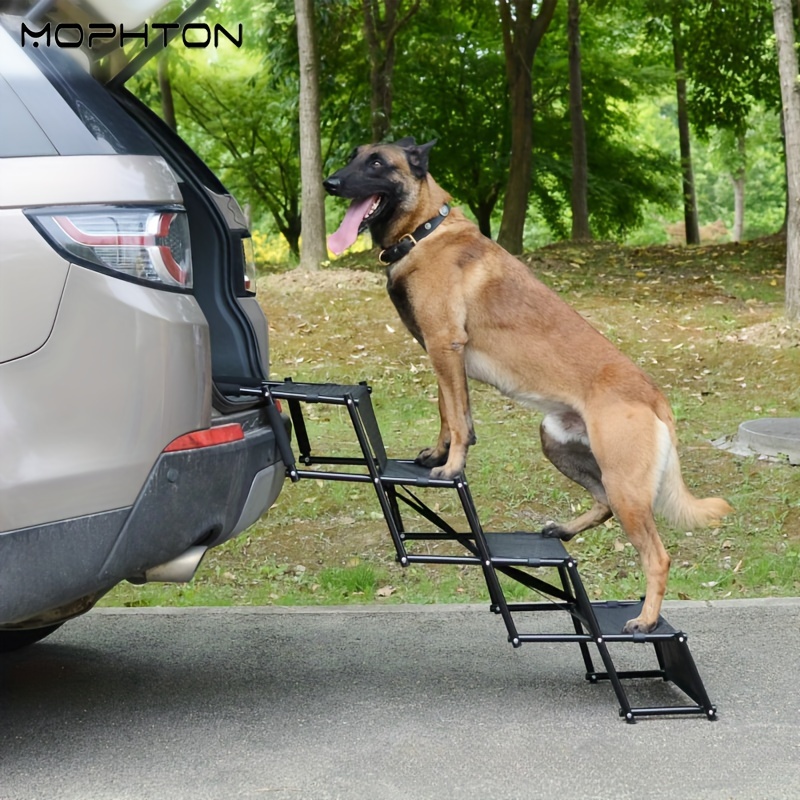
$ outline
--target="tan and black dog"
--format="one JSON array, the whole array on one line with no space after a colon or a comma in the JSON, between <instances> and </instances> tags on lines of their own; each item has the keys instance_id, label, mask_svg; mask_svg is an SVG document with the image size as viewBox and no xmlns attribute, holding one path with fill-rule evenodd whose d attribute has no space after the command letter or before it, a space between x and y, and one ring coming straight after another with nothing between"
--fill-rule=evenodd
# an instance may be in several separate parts
<instances>
[{"instance_id":1,"label":"tan and black dog","mask_svg":"<svg viewBox=\"0 0 800 800\"><path fill-rule=\"evenodd\" d=\"M469 445L474 443L467 377L491 384L508 397L545 414L540 430L544 454L562 473L587 489L595 500L591 509L567 524L549 524L542 533L567 539L614 516L639 554L646 579L646 598L639 616L625 624L627 633L648 632L657 625L671 562L656 528L654 511L683 529L706 525L732 510L726 501L716 498L696 499L682 481L671 408L653 380L554 293L535 278L527 267L478 230L459 210L449 208L450 197L427 172L432 142L418 146L412 138L393 143L357 147L348 164L323 182L328 193L353 200L340 229L328 238L331 250L338 254L351 245L360 231L368 227L387 267L388 291L404 323L428 353L438 381L441 430L437 444L420 452L417 462L432 468L431 476L453 478L464 468Z\"/></svg>"}]
</instances>

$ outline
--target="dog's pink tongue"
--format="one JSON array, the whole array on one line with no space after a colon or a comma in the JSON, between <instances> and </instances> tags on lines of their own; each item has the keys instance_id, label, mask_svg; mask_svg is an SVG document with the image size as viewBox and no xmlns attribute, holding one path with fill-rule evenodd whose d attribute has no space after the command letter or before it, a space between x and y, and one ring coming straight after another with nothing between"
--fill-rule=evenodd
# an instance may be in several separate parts
<instances>
[{"instance_id":1,"label":"dog's pink tongue","mask_svg":"<svg viewBox=\"0 0 800 800\"><path fill-rule=\"evenodd\" d=\"M339 255L356 241L360 225L376 198L370 197L361 201L354 200L349 207L341 224L337 230L327 238L327 246L334 254Z\"/></svg>"}]
</instances>

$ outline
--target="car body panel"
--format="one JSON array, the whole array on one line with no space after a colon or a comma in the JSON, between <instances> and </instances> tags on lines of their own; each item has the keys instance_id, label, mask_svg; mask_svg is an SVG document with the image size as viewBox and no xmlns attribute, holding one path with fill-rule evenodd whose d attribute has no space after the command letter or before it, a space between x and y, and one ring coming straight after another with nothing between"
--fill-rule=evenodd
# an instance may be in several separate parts
<instances>
[{"instance_id":1,"label":"car body panel","mask_svg":"<svg viewBox=\"0 0 800 800\"><path fill-rule=\"evenodd\" d=\"M50 336L65 285L69 264L50 247L19 210L0 210L0 240L2 247L0 254L0 363L28 355L42 346Z\"/></svg>"},{"instance_id":2,"label":"car body panel","mask_svg":"<svg viewBox=\"0 0 800 800\"><path fill-rule=\"evenodd\" d=\"M30 356L0 365L0 439L3 443L3 456L0 460L0 531L29 526L131 505L160 452L174 439L187 432L208 427L211 418L209 345L207 323L193 296L159 291L72 265L52 333L46 344Z\"/></svg>"},{"instance_id":3,"label":"car body panel","mask_svg":"<svg viewBox=\"0 0 800 800\"><path fill-rule=\"evenodd\" d=\"M139 580L151 568L172 560L197 544L213 546L234 536L243 520L239 508L258 518L265 505L273 503L282 486L286 472L276 454L274 433L263 424L251 427L242 440L211 447L162 454L155 463L132 507L7 532L0 535L0 625L14 625L26 620L46 625L56 620L42 609L63 609L66 616L84 611L80 601L87 596L92 602L123 579ZM260 468L265 462L272 466Z\"/></svg>"},{"instance_id":4,"label":"car body panel","mask_svg":"<svg viewBox=\"0 0 800 800\"><path fill-rule=\"evenodd\" d=\"M157 156L92 155L37 158L0 158L0 208L115 203L135 204L181 203L182 197L174 175L165 161ZM86 181L86 175L103 176L103 180Z\"/></svg>"}]
</instances>

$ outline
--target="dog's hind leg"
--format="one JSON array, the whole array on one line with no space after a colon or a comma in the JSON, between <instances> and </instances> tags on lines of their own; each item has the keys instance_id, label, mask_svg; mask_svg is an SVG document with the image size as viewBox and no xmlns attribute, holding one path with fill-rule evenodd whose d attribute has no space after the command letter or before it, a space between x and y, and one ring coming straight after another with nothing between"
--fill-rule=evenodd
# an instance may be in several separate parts
<instances>
[{"instance_id":1,"label":"dog's hind leg","mask_svg":"<svg viewBox=\"0 0 800 800\"><path fill-rule=\"evenodd\" d=\"M589 429L594 453L602 471L603 481L609 505L625 534L638 553L646 581L646 596L639 616L628 621L623 628L625 633L647 633L657 625L670 567L670 559L656 527L653 510L658 474L658 451L657 418L649 407L630 405L624 408L617 408L615 414L598 415L596 422Z\"/></svg>"},{"instance_id":2,"label":"dog's hind leg","mask_svg":"<svg viewBox=\"0 0 800 800\"><path fill-rule=\"evenodd\" d=\"M574 411L548 414L543 420L540 429L543 453L560 472L589 491L595 502L588 511L566 524L550 523L543 528L542 535L568 540L577 534L609 519L612 515L602 480L601 470L590 448L585 426L581 417Z\"/></svg>"},{"instance_id":3,"label":"dog's hind leg","mask_svg":"<svg viewBox=\"0 0 800 800\"><path fill-rule=\"evenodd\" d=\"M634 491L632 496L618 495L614 489L610 487L609 492L615 515L627 537L638 552L646 581L646 596L639 616L630 620L624 625L623 633L646 633L652 630L657 624L666 588L670 565L670 558L664 547L656 527L652 510L641 502Z\"/></svg>"}]
</instances>

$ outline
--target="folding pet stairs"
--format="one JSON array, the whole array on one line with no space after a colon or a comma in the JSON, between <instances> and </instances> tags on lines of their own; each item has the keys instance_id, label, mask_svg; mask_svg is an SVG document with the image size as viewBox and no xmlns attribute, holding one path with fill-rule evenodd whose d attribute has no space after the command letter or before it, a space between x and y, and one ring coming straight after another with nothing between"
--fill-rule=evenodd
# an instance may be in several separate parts
<instances>
[{"instance_id":1,"label":"folding pet stairs","mask_svg":"<svg viewBox=\"0 0 800 800\"><path fill-rule=\"evenodd\" d=\"M501 615L513 647L529 642L573 642L579 646L586 669L586 679L592 683L609 680L620 704L620 716L632 724L640 717L672 715L701 715L710 720L716 719L716 708L711 704L688 647L686 635L660 617L657 627L648 634L622 634L625 621L638 615L642 601L590 601L574 561L559 539L546 538L535 532L492 533L483 531L464 473L451 480L430 478L430 470L407 460L388 459L370 400L371 389L366 384L354 385L296 383L288 379L282 382L266 382L255 388L240 387L240 393L263 395L288 475L293 482L303 478L369 483L373 486L401 565L426 564L480 565L491 598L490 610ZM361 452L361 457L323 457L312 454L302 404L328 404L346 408ZM680 689L694 704L632 707L622 680L652 678L670 682ZM456 491L469 530L459 532L417 496L423 488ZM619 643L653 644L657 669L624 671L616 670L608 645ZM526 633L520 630L514 617L525 612L548 612L564 611L573 625L564 633ZM536 602L507 602L497 573L521 583L544 600ZM464 555L438 555L414 551L414 543L423 540L451 540ZM433 533L406 531L401 513L401 503L438 529ZM287 402L300 458L296 460L277 401ZM605 671L596 670L590 654L590 643L596 647ZM553 575L552 582L542 579L542 573Z\"/></svg>"}]
</instances>

